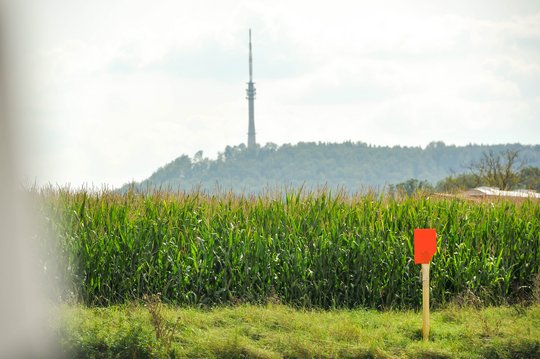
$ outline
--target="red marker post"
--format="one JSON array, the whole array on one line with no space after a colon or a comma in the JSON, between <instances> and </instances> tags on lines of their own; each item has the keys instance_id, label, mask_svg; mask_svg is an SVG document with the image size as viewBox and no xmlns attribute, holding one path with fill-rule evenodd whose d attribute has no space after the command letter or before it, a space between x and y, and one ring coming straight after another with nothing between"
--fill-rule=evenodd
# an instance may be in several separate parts
<instances>
[{"instance_id":1,"label":"red marker post","mask_svg":"<svg viewBox=\"0 0 540 359\"><path fill-rule=\"evenodd\" d=\"M423 318L422 333L425 342L429 339L430 324L429 319L430 319L429 310L429 275L430 261L436 251L436 229L414 229L414 258L415 264L422 264L421 273L423 296L423 313L422 320Z\"/></svg>"}]
</instances>

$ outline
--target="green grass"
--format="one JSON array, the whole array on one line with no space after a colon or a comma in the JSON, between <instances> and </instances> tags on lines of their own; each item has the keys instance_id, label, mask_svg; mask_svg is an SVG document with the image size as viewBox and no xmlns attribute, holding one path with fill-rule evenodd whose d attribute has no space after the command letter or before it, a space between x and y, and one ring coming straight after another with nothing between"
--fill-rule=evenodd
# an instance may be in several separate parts
<instances>
[{"instance_id":1,"label":"green grass","mask_svg":"<svg viewBox=\"0 0 540 359\"><path fill-rule=\"evenodd\" d=\"M540 357L540 306L489 307L481 309L450 307L432 313L431 340L424 343L421 338L421 313L412 311L336 310L328 311L300 310L278 304L262 306L244 305L209 309L181 308L147 302L146 307L141 304L132 304L102 308L89 308L82 306L64 306L59 309L60 316L54 325L65 352L72 358L536 358Z\"/></svg>"},{"instance_id":2,"label":"green grass","mask_svg":"<svg viewBox=\"0 0 540 359\"><path fill-rule=\"evenodd\" d=\"M296 192L250 197L229 194L211 195L200 192L172 194L168 193L126 193L45 190L31 192L40 206L42 230L39 239L46 245L44 262L51 268L54 263L60 263L54 277L68 286L58 296L91 305L112 305L140 299L147 294L160 294L165 302L180 305L205 306L242 303L263 304L273 297L285 304L303 308L341 308L414 309L420 307L418 267L413 261L413 232L415 228L436 228L438 236L438 250L431 264L431 287L434 307L442 306L466 294L485 304L499 305L531 300L534 280L540 271L540 201L479 203L453 199L433 199L420 196L397 200L370 195L352 196L326 191L306 193Z\"/></svg>"}]
</instances>

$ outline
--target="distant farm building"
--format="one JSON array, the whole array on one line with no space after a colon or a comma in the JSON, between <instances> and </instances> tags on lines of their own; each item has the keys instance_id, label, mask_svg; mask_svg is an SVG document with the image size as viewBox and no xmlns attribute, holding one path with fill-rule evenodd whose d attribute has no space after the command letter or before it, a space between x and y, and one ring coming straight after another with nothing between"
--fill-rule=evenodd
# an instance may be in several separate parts
<instances>
[{"instance_id":1,"label":"distant farm building","mask_svg":"<svg viewBox=\"0 0 540 359\"><path fill-rule=\"evenodd\" d=\"M531 198L540 199L540 193L530 190L523 189L510 191L501 190L497 188L493 187L476 187L478 188L471 189L465 192L465 195L469 197L481 198L490 197L497 197L520 198Z\"/></svg>"}]
</instances>

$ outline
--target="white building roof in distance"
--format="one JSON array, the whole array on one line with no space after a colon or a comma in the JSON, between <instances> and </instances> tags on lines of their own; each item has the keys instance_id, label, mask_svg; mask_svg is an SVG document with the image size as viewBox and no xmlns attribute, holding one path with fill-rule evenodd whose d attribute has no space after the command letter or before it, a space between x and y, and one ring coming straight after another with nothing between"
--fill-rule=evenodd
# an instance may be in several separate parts
<instances>
[{"instance_id":1,"label":"white building roof in distance","mask_svg":"<svg viewBox=\"0 0 540 359\"><path fill-rule=\"evenodd\" d=\"M493 187L476 187L478 188L471 189L466 192L466 195L475 197L494 196L502 197L525 198L533 198L540 199L540 193L530 190L522 189L511 191L506 191Z\"/></svg>"}]
</instances>

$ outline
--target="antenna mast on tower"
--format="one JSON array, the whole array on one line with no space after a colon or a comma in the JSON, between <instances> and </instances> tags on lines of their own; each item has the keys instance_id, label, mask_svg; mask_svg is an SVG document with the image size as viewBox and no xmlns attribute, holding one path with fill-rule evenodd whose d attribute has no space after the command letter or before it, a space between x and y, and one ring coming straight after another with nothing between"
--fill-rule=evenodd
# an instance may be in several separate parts
<instances>
[{"instance_id":1,"label":"antenna mast on tower","mask_svg":"<svg viewBox=\"0 0 540 359\"><path fill-rule=\"evenodd\" d=\"M249 111L248 138L247 145L248 149L256 147L256 137L254 119L254 102L256 91L254 84L252 80L252 72L253 74L252 65L252 54L251 33L251 29L249 29L249 78L248 87L246 91L247 95Z\"/></svg>"}]
</instances>

